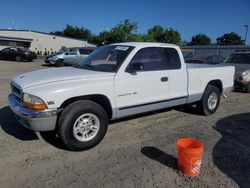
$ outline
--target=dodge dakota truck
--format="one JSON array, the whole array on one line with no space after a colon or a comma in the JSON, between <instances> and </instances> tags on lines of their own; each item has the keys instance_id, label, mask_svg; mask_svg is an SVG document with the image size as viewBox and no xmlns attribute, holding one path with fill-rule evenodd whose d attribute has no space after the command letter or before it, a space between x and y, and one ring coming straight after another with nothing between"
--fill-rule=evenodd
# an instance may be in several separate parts
<instances>
[{"instance_id":1,"label":"dodge dakota truck","mask_svg":"<svg viewBox=\"0 0 250 188\"><path fill-rule=\"evenodd\" d=\"M234 67L229 66L225 67L218 65L205 65L185 64L182 53L179 47L171 44L149 43L134 43L130 42L113 44L102 47L94 52L75 67L50 68L22 74L14 78L11 82L12 91L8 98L9 105L21 124L27 128L36 131L55 131L55 133L69 150L84 150L95 146L102 140L107 130L109 121L133 115L156 110L180 105L189 104L195 105L199 111L205 115L213 114L218 108L220 101L220 96L231 91L234 83Z\"/></svg>"}]
</instances>

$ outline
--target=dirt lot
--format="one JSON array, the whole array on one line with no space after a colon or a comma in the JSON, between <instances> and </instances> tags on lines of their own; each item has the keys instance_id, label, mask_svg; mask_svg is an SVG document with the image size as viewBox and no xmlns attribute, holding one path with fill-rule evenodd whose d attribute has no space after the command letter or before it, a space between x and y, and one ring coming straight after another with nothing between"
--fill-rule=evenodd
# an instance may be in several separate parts
<instances>
[{"instance_id":1,"label":"dirt lot","mask_svg":"<svg viewBox=\"0 0 250 188\"><path fill-rule=\"evenodd\" d=\"M93 187L219 187L250 187L250 111L249 94L237 92L230 93L227 99L222 99L221 105L216 114L208 117L197 115L192 108L186 109L177 108L135 117L125 121L115 122L109 126L107 134L102 142L96 147L90 150L82 152L71 152L64 149L57 140L51 139L48 134L36 134L20 126L8 107L6 98L9 92L9 80L16 75L29 71L48 67L41 66L41 61L20 63L14 62L0 61L0 181L0 187ZM196 178L185 177L176 167L176 140L181 137L194 137L205 143L205 149L202 166L202 174Z\"/></svg>"}]
</instances>

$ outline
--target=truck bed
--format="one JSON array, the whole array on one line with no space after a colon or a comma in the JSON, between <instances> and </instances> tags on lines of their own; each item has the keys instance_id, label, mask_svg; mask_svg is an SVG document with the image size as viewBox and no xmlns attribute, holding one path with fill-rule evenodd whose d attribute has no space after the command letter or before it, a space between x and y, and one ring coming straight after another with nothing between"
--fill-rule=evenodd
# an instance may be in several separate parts
<instances>
[{"instance_id":1,"label":"truck bed","mask_svg":"<svg viewBox=\"0 0 250 188\"><path fill-rule=\"evenodd\" d=\"M197 64L186 64L188 76L188 91L189 97L187 103L191 103L200 100L207 85L210 81L211 80L220 80L222 84L223 82L222 88L224 88L221 94L225 94L231 91L232 89L233 82L232 75L234 75L234 67L230 66L217 65Z\"/></svg>"}]
</instances>

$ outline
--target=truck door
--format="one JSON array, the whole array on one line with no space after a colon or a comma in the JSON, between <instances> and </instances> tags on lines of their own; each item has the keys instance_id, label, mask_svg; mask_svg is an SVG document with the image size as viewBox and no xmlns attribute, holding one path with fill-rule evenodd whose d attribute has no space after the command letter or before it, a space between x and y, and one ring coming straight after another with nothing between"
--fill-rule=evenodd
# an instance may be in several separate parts
<instances>
[{"instance_id":1,"label":"truck door","mask_svg":"<svg viewBox=\"0 0 250 188\"><path fill-rule=\"evenodd\" d=\"M169 71L164 68L164 61L162 53L162 48L158 47L149 47L141 49L134 55L125 71L123 70L119 71L115 78L115 93L117 108L117 116L120 117L158 109L165 106L170 98L169 93Z\"/></svg>"},{"instance_id":2,"label":"truck door","mask_svg":"<svg viewBox=\"0 0 250 188\"><path fill-rule=\"evenodd\" d=\"M187 86L188 88L187 71L185 65L186 64L181 64L181 60L180 57L182 57L182 53L180 51L178 52L176 48L167 47L169 48L164 47L163 49L165 61L166 62L167 70L169 70L169 96L171 99L176 98L183 98L188 96L188 91ZM180 100L181 103L179 104L183 104L183 101Z\"/></svg>"}]
</instances>

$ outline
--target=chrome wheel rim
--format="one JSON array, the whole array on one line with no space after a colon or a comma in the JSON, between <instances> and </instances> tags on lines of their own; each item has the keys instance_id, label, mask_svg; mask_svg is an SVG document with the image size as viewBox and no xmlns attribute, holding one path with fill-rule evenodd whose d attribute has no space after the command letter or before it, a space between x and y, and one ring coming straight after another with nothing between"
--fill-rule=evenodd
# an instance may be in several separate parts
<instances>
[{"instance_id":1,"label":"chrome wheel rim","mask_svg":"<svg viewBox=\"0 0 250 188\"><path fill-rule=\"evenodd\" d=\"M216 108L218 100L218 98L217 94L213 92L214 93L211 93L208 99L208 106L209 110L212 110Z\"/></svg>"},{"instance_id":2,"label":"chrome wheel rim","mask_svg":"<svg viewBox=\"0 0 250 188\"><path fill-rule=\"evenodd\" d=\"M73 129L73 133L75 137L78 141L85 142L92 140L97 134L100 128L100 123L99 118L95 115L90 113L86 113L77 118L77 119L74 124Z\"/></svg>"}]
</instances>

